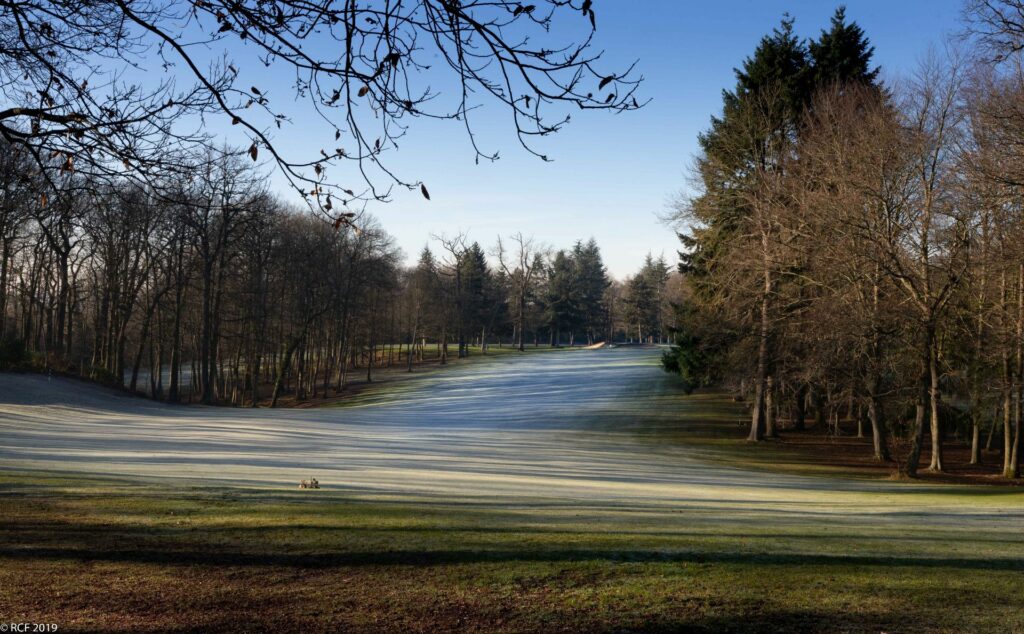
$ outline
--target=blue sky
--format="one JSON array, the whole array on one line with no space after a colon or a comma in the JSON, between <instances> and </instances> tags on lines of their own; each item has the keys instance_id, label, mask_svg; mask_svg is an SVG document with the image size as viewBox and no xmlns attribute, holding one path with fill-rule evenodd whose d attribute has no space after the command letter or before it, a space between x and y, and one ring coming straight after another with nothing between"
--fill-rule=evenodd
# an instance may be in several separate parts
<instances>
[{"instance_id":1,"label":"blue sky","mask_svg":"<svg viewBox=\"0 0 1024 634\"><path fill-rule=\"evenodd\" d=\"M577 239L597 238L610 272L621 279L638 268L647 252L662 253L674 263L678 243L673 231L659 220L673 196L686 187L688 170L696 150L696 137L720 106L722 89L733 85L733 70L787 11L796 18L796 31L803 36L815 36L826 25L838 2L723 0L711 3L664 0L595 0L598 22L597 45L605 51L611 69L637 58L645 80L641 94L652 102L638 112L616 115L598 112L574 113L571 125L539 146L555 161L547 164L521 150L510 133L507 113L493 106L476 117L476 127L486 148L501 150L500 161L475 165L473 152L459 124L417 120L390 163L405 179L425 181L433 198L428 203L417 193L396 190L393 203L373 206L373 212L412 261L432 234L464 232L488 248L498 237L521 231L552 247L568 247ZM876 49L875 60L889 79L908 72L927 51L957 29L963 0L852 0L846 3L848 17L862 25ZM283 147L306 141L301 126L278 136ZM275 178L271 180L285 197L294 196Z\"/></svg>"}]
</instances>

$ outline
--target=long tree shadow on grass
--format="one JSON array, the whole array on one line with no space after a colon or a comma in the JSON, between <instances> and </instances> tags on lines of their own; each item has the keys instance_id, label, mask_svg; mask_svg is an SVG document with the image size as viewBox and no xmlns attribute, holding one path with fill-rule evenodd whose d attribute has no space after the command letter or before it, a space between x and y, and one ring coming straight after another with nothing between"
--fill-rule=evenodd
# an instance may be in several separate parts
<instances>
[{"instance_id":1,"label":"long tree shadow on grass","mask_svg":"<svg viewBox=\"0 0 1024 634\"><path fill-rule=\"evenodd\" d=\"M827 553L762 553L674 549L670 547L634 548L579 548L556 543L540 547L528 547L530 531L522 531L524 548L491 548L487 547L354 550L345 553L313 549L298 543L303 552L288 552L278 544L266 549L232 547L230 536L207 542L199 541L188 527L177 533L166 529L138 531L109 526L95 526L90 529L49 526L27 527L15 531L9 525L3 532L6 544L0 545L0 558L27 560L75 561L218 566L281 566L295 568L318 568L372 566L432 566L439 565L512 562L576 563L583 562L720 564L847 568L854 567L913 568L990 571L1024 571L1024 558L1008 557L979 558ZM14 534L21 545L12 545L9 540Z\"/></svg>"}]
</instances>

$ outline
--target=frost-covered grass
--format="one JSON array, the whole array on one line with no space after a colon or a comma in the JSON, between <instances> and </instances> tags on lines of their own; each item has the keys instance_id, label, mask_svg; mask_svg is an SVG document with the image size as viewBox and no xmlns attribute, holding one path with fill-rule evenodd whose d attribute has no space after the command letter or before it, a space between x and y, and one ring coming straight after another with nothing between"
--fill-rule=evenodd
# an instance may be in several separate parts
<instances>
[{"instance_id":1,"label":"frost-covered grass","mask_svg":"<svg viewBox=\"0 0 1024 634\"><path fill-rule=\"evenodd\" d=\"M720 458L733 454L721 431L739 423L733 405L713 396L684 398L656 367L657 351L606 350L521 357L425 376L349 408L278 411L164 406L71 383L0 374L0 621L56 622L65 629L120 630L594 631L703 629L710 631L1024 631L1024 494L1008 489L849 479L750 469ZM320 478L323 490L299 491L298 478Z\"/></svg>"}]
</instances>

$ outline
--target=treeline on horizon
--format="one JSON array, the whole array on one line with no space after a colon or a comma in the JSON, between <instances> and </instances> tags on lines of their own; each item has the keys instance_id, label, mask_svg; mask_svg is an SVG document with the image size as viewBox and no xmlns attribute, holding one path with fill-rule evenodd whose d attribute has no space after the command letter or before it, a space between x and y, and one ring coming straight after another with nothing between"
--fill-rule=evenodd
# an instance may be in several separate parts
<instances>
[{"instance_id":1,"label":"treeline on horizon","mask_svg":"<svg viewBox=\"0 0 1024 634\"><path fill-rule=\"evenodd\" d=\"M680 219L690 226L683 234L680 267L686 278L687 300L675 316L676 346L663 360L667 369L681 374L687 386L728 385L738 390L751 408L750 441L776 436L781 428L803 429L809 424L838 433L841 418L871 427L874 457L913 477L922 464L934 473L948 470L943 451L950 442L968 443L972 465L987 459L984 449L999 452L1004 476L1018 477L1024 386L1024 232L1021 204L1024 182L1024 84L1020 53L1024 38L1024 3L971 1L965 7L965 27L970 44L930 54L907 80L881 82L866 34L840 10L818 38L806 42L795 35L789 18L764 39L736 72L736 87L724 94L723 111L700 138L701 154L695 165L698 193L679 204Z\"/></svg>"},{"instance_id":2,"label":"treeline on horizon","mask_svg":"<svg viewBox=\"0 0 1024 634\"><path fill-rule=\"evenodd\" d=\"M164 400L256 405L288 394L299 400L340 394L356 376L370 380L377 366L412 368L415 363L467 356L471 348L577 345L609 340L666 341L664 322L671 314L670 266L662 259L648 258L638 274L621 283L608 277L596 241L578 242L571 248L553 251L520 234L499 241L488 251L462 234L436 238L411 268L384 228L368 216L340 228L321 217L288 205L266 190L264 173L237 152L207 150L156 187L92 178L87 173L58 169L41 174L17 148L1 147L0 156L0 334L0 367L65 372L142 392Z\"/></svg>"}]
</instances>

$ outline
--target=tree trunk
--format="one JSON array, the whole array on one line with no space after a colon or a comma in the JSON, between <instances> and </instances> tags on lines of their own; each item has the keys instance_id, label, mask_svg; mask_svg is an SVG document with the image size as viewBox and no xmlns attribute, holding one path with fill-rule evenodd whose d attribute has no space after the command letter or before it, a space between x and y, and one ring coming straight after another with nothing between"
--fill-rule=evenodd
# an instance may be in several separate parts
<instances>
[{"instance_id":1,"label":"tree trunk","mask_svg":"<svg viewBox=\"0 0 1024 634\"><path fill-rule=\"evenodd\" d=\"M180 279L176 285L175 302L172 329L172 341L170 363L170 374L167 401L172 402L180 402L180 394L181 349L182 345L181 334L181 326L183 307L183 286Z\"/></svg>"},{"instance_id":2,"label":"tree trunk","mask_svg":"<svg viewBox=\"0 0 1024 634\"><path fill-rule=\"evenodd\" d=\"M922 448L925 428L924 422L925 418L926 399L928 399L924 389L919 397L919 401L915 406L914 434L911 449L904 467L905 475L912 477L916 477Z\"/></svg>"},{"instance_id":3,"label":"tree trunk","mask_svg":"<svg viewBox=\"0 0 1024 634\"><path fill-rule=\"evenodd\" d=\"M1016 478L1020 476L1019 461L1019 457L1020 439L1022 427L1022 418L1019 411L1015 418L1015 428L1014 439L1012 445L1007 477Z\"/></svg>"},{"instance_id":4,"label":"tree trunk","mask_svg":"<svg viewBox=\"0 0 1024 634\"><path fill-rule=\"evenodd\" d=\"M991 451L992 449L993 443L998 425L998 418L999 408L997 407L993 413L989 430L985 446L985 451Z\"/></svg>"},{"instance_id":5,"label":"tree trunk","mask_svg":"<svg viewBox=\"0 0 1024 634\"><path fill-rule=\"evenodd\" d=\"M1014 424L1014 437L1010 452L1007 477L1016 478L1020 474L1018 457L1022 424L1024 402L1024 262L1018 265L1017 314L1015 338L1016 356L1016 378Z\"/></svg>"},{"instance_id":6,"label":"tree trunk","mask_svg":"<svg viewBox=\"0 0 1024 634\"><path fill-rule=\"evenodd\" d=\"M302 337L293 337L286 350L281 363L279 367L273 390L271 404L271 408L276 407L280 396L283 390L285 377L290 367L292 356L302 341Z\"/></svg>"},{"instance_id":7,"label":"tree trunk","mask_svg":"<svg viewBox=\"0 0 1024 634\"><path fill-rule=\"evenodd\" d=\"M972 429L971 452L970 465L981 465L980 448L980 437L981 421L976 413L972 421Z\"/></svg>"},{"instance_id":8,"label":"tree trunk","mask_svg":"<svg viewBox=\"0 0 1024 634\"><path fill-rule=\"evenodd\" d=\"M524 351L524 339L526 303L526 296L525 287L520 291L519 306L517 341L517 347L520 352Z\"/></svg>"},{"instance_id":9,"label":"tree trunk","mask_svg":"<svg viewBox=\"0 0 1024 634\"><path fill-rule=\"evenodd\" d=\"M764 273L764 283L760 314L760 333L757 366L755 381L755 392L751 418L751 426L748 440L752 442L760 441L765 433L766 423L766 383L769 373L768 365L769 361L768 357L769 347L768 337L770 328L769 314L771 285L772 283L770 271L766 267Z\"/></svg>"},{"instance_id":10,"label":"tree trunk","mask_svg":"<svg viewBox=\"0 0 1024 634\"><path fill-rule=\"evenodd\" d=\"M1003 358L1003 418L1004 443L1003 454L1003 475L1007 477L1012 477L1011 464L1011 460L1013 437L1012 421L1013 417L1012 411L1013 377L1008 353L1004 351Z\"/></svg>"},{"instance_id":11,"label":"tree trunk","mask_svg":"<svg viewBox=\"0 0 1024 634\"><path fill-rule=\"evenodd\" d=\"M759 377L755 382L754 399L752 404L751 425L748 437L748 441L755 442L762 440L764 431L764 410L765 400L764 377Z\"/></svg>"},{"instance_id":12,"label":"tree trunk","mask_svg":"<svg viewBox=\"0 0 1024 634\"><path fill-rule=\"evenodd\" d=\"M872 430L874 456L876 460L883 461L888 461L890 457L888 451L888 446L883 417L882 405L876 394L872 394L868 403L868 418L871 424Z\"/></svg>"},{"instance_id":13,"label":"tree trunk","mask_svg":"<svg viewBox=\"0 0 1024 634\"><path fill-rule=\"evenodd\" d=\"M931 335L932 344L929 356L929 394L930 416L931 450L931 457L929 470L935 472L944 472L942 459L943 439L940 416L940 398L938 365L936 345L936 337Z\"/></svg>"},{"instance_id":14,"label":"tree trunk","mask_svg":"<svg viewBox=\"0 0 1024 634\"><path fill-rule=\"evenodd\" d=\"M413 362L417 328L415 323L410 333L407 357L407 372L413 372Z\"/></svg>"},{"instance_id":15,"label":"tree trunk","mask_svg":"<svg viewBox=\"0 0 1024 634\"><path fill-rule=\"evenodd\" d=\"M914 433L910 453L905 464L905 475L915 477L918 469L924 440L926 411L931 399L931 375L934 327L931 323L923 328L923 338L921 352L921 376L919 386L918 400L915 409Z\"/></svg>"},{"instance_id":16,"label":"tree trunk","mask_svg":"<svg viewBox=\"0 0 1024 634\"><path fill-rule=\"evenodd\" d=\"M156 294L146 311L139 336L139 346L133 364L129 391L135 392L142 358L143 349L146 345L151 325L152 318L155 312L163 292ZM148 344L152 355L152 341Z\"/></svg>"},{"instance_id":17,"label":"tree trunk","mask_svg":"<svg viewBox=\"0 0 1024 634\"><path fill-rule=\"evenodd\" d=\"M765 396L764 400L765 414L765 437L774 438L778 437L775 419L774 394L775 388L773 375L767 375L765 385Z\"/></svg>"}]
</instances>

